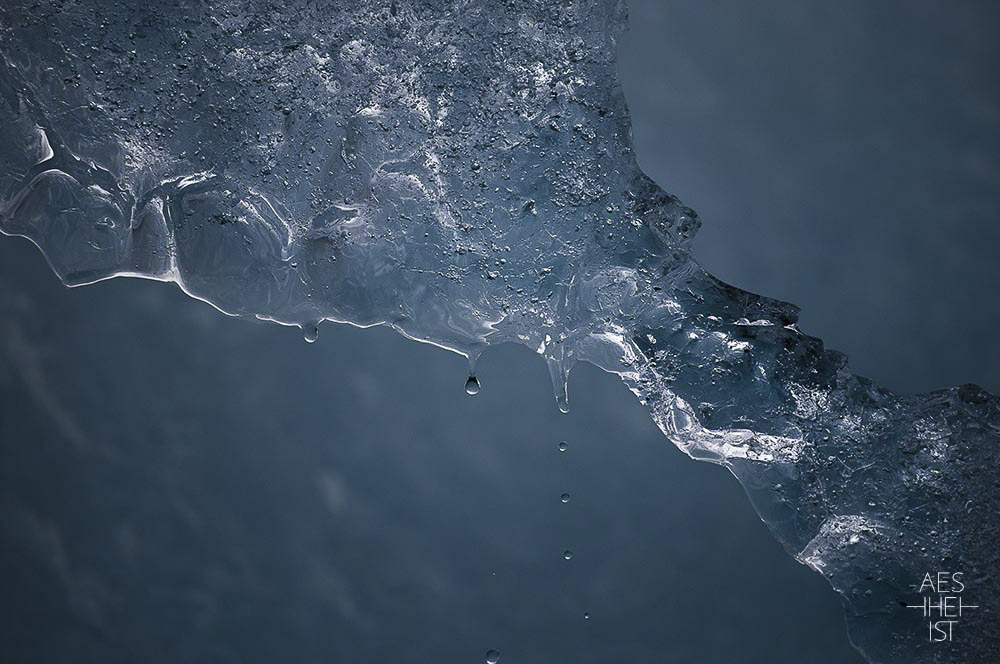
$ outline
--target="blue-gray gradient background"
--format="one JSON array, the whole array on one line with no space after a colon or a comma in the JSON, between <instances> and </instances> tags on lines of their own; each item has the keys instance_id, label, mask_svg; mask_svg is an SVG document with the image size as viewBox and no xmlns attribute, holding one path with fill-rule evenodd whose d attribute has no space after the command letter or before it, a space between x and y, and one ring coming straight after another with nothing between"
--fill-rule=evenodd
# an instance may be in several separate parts
<instances>
[{"instance_id":1,"label":"blue-gray gradient background","mask_svg":"<svg viewBox=\"0 0 1000 664\"><path fill-rule=\"evenodd\" d=\"M721 468L692 462L671 447L619 381L587 365L574 370L569 415L556 411L543 362L522 348L491 349L478 365L484 391L466 397L464 359L383 331L323 326L318 344L305 345L294 330L227 318L162 283L116 280L70 291L62 287L27 241L0 237L0 662L482 662L487 648L499 649L502 664L556 662L861 663L846 639L840 602L820 576L794 562L769 536L733 479ZM996 83L1000 10L991 2L760 1L675 2L632 0L632 28L620 44L620 68L633 115L639 162L652 177L700 211L705 223L696 247L705 265L725 281L802 305L802 328L850 354L855 369L899 391L917 392L969 381L1000 391L1000 354L995 343L1000 279L1000 97Z\"/></svg>"}]
</instances>

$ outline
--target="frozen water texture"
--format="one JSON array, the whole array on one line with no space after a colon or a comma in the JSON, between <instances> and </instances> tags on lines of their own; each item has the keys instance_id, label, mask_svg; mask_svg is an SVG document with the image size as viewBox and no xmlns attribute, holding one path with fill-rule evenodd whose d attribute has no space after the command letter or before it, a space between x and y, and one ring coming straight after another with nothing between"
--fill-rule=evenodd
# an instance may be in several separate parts
<instances>
[{"instance_id":1,"label":"frozen water texture","mask_svg":"<svg viewBox=\"0 0 1000 664\"><path fill-rule=\"evenodd\" d=\"M614 0L467 2L459 0L389 0L323 3L234 0L115 2L104 0L12 0L0 4L0 228L35 241L65 284L78 285L121 275L169 281L226 313L299 326L314 341L322 320L392 327L407 336L476 358L489 345L512 340L536 351L548 363L560 407L567 407L567 375L577 361L588 361L618 375L647 407L666 436L692 457L725 465L740 479L763 519L790 553L826 576L845 599L852 640L873 662L1000 661L991 599L999 596L996 517L1000 504L996 474L1000 417L997 398L972 385L916 396L897 396L848 371L845 358L796 328L796 307L736 289L708 275L690 254L689 241L700 225L696 214L641 174L634 157L627 111L615 69L615 41L625 24L624 5ZM928 644L921 617L900 605L918 602L917 588L926 571L963 571L967 597L981 607L962 616L953 644Z\"/></svg>"}]
</instances>

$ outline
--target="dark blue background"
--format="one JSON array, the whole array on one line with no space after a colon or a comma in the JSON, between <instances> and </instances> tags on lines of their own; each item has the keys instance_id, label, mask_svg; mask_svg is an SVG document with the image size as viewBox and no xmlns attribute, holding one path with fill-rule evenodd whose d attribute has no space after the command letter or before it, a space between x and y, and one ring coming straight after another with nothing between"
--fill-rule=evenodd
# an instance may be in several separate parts
<instances>
[{"instance_id":1,"label":"dark blue background","mask_svg":"<svg viewBox=\"0 0 1000 664\"><path fill-rule=\"evenodd\" d=\"M996 341L1000 310L1000 259L1000 87L996 82L1000 64L1000 4L983 0L949 3L932 0L802 0L631 1L632 28L621 44L621 70L632 114L640 164L649 175L701 213L704 223L696 244L699 257L713 274L745 289L793 302L802 307L801 328L848 354L856 371L898 391L915 393L971 382L1000 392L1000 348Z\"/></svg>"}]
</instances>

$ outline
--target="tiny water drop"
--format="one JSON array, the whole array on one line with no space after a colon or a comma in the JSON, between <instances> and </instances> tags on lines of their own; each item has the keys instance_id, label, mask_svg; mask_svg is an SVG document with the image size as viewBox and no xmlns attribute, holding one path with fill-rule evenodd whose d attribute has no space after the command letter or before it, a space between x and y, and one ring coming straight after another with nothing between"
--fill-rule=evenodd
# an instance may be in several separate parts
<instances>
[{"instance_id":1,"label":"tiny water drop","mask_svg":"<svg viewBox=\"0 0 1000 664\"><path fill-rule=\"evenodd\" d=\"M589 612L585 612L583 616L585 620L589 620L590 618L590 614Z\"/></svg>"},{"instance_id":2,"label":"tiny water drop","mask_svg":"<svg viewBox=\"0 0 1000 664\"><path fill-rule=\"evenodd\" d=\"M558 451L563 452L567 451L568 447L568 443L565 441L561 441L558 445Z\"/></svg>"},{"instance_id":3,"label":"tiny water drop","mask_svg":"<svg viewBox=\"0 0 1000 664\"><path fill-rule=\"evenodd\" d=\"M568 493L563 493L561 496L561 502L564 503L568 503L570 500L570 494Z\"/></svg>"},{"instance_id":4,"label":"tiny water drop","mask_svg":"<svg viewBox=\"0 0 1000 664\"><path fill-rule=\"evenodd\" d=\"M303 338L308 343L313 343L317 341L319 332L318 324L312 323L302 325Z\"/></svg>"},{"instance_id":5,"label":"tiny water drop","mask_svg":"<svg viewBox=\"0 0 1000 664\"><path fill-rule=\"evenodd\" d=\"M566 550L563 555L564 559L568 560L572 559L573 555L574 555L572 551L570 550Z\"/></svg>"},{"instance_id":6,"label":"tiny water drop","mask_svg":"<svg viewBox=\"0 0 1000 664\"><path fill-rule=\"evenodd\" d=\"M466 383L465 388L466 393L470 395L474 395L478 394L481 388L480 383L475 375L470 375Z\"/></svg>"},{"instance_id":7,"label":"tiny water drop","mask_svg":"<svg viewBox=\"0 0 1000 664\"><path fill-rule=\"evenodd\" d=\"M494 649L491 649L486 652L486 660L485 660L487 664L498 664L500 657L500 652Z\"/></svg>"}]
</instances>

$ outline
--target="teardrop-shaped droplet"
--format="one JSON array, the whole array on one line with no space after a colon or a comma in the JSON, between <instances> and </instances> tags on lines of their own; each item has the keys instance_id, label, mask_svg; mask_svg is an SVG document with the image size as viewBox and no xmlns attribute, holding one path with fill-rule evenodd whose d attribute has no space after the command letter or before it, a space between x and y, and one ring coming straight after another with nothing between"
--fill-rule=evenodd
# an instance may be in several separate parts
<instances>
[{"instance_id":1,"label":"teardrop-shaped droplet","mask_svg":"<svg viewBox=\"0 0 1000 664\"><path fill-rule=\"evenodd\" d=\"M585 612L583 617L584 617L585 620L589 620L590 619L590 615L589 612Z\"/></svg>"},{"instance_id":2,"label":"teardrop-shaped droplet","mask_svg":"<svg viewBox=\"0 0 1000 664\"><path fill-rule=\"evenodd\" d=\"M563 493L561 496L561 502L564 503L568 503L570 500L570 494L568 493Z\"/></svg>"},{"instance_id":3,"label":"teardrop-shaped droplet","mask_svg":"<svg viewBox=\"0 0 1000 664\"><path fill-rule=\"evenodd\" d=\"M564 393L557 398L557 406L560 412L564 414L569 413L570 409L568 399Z\"/></svg>"},{"instance_id":4,"label":"teardrop-shaped droplet","mask_svg":"<svg viewBox=\"0 0 1000 664\"><path fill-rule=\"evenodd\" d=\"M558 445L558 451L563 452L567 451L568 447L568 443L565 441L561 441Z\"/></svg>"},{"instance_id":5,"label":"teardrop-shaped droplet","mask_svg":"<svg viewBox=\"0 0 1000 664\"><path fill-rule=\"evenodd\" d=\"M481 386L478 380L475 375L470 375L466 383L465 387L465 391L470 395L475 395L479 393Z\"/></svg>"},{"instance_id":6,"label":"teardrop-shaped droplet","mask_svg":"<svg viewBox=\"0 0 1000 664\"><path fill-rule=\"evenodd\" d=\"M302 326L303 336L304 340L308 343L314 343L318 339L319 329L317 324L313 323L307 323Z\"/></svg>"},{"instance_id":7,"label":"teardrop-shaped droplet","mask_svg":"<svg viewBox=\"0 0 1000 664\"><path fill-rule=\"evenodd\" d=\"M486 652L486 664L498 664L500 657L500 652L494 649L491 649Z\"/></svg>"},{"instance_id":8,"label":"teardrop-shaped droplet","mask_svg":"<svg viewBox=\"0 0 1000 664\"><path fill-rule=\"evenodd\" d=\"M563 555L564 559L568 560L572 559L573 555L574 555L572 551L570 550L566 550Z\"/></svg>"}]
</instances>

